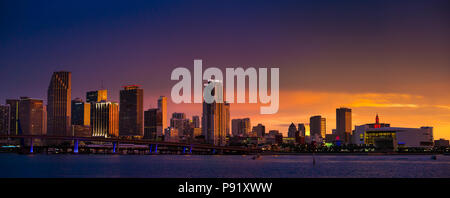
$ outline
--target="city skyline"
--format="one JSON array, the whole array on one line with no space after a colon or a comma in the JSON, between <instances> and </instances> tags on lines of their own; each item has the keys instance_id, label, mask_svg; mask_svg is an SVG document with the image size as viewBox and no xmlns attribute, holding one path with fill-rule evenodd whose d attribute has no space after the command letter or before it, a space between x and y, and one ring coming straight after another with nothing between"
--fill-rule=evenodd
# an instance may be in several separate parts
<instances>
[{"instance_id":1,"label":"city skyline","mask_svg":"<svg viewBox=\"0 0 450 198\"><path fill-rule=\"evenodd\" d=\"M443 138L450 139L450 94L445 90L450 90L449 43L450 28L443 18L449 16L447 1L411 2L343 2L341 10L332 3L327 5L309 2L283 2L274 7L269 1L259 1L259 8L252 7L253 2L242 3L207 3L194 6L184 3L174 7L169 3L157 3L153 2L132 4L110 3L102 12L96 13L104 3L77 3L57 2L51 7L44 3L30 3L29 7L23 7L15 2L6 2L2 9L2 22L0 56L0 66L7 75L0 81L0 102L25 96L47 101L46 91L52 72L62 70L72 71L72 99L85 96L86 91L108 89L110 101L119 102L119 91L124 84L140 84L145 91L143 110L156 107L155 103L160 95L170 96L170 89L176 82L170 80L170 73L173 68L181 66L193 69L193 59L203 59L205 67L264 67L271 66L280 68L280 109L276 115L258 115L258 104L231 104L231 119L250 117L253 123L263 123L268 130L278 130L286 136L289 123L309 123L309 118L314 115L321 115L327 119L327 133L336 128L336 108L347 107L352 109L352 127L372 122L378 112L382 122L387 122L394 126L416 127L433 125L435 139ZM167 115L177 112L185 112L188 117L201 114L201 104L173 104L168 97Z\"/></svg>"},{"instance_id":2,"label":"city skyline","mask_svg":"<svg viewBox=\"0 0 450 198\"><path fill-rule=\"evenodd\" d=\"M319 131L316 133L321 133L320 138L325 139L325 134L334 134L335 129L338 137L342 135L337 126L338 121L336 124L336 128L329 129L327 119L326 117L322 116L322 114L318 114L316 115L311 115L309 118L309 122L291 122L291 124L287 123L282 124L288 126L287 128L285 127L282 129L273 128L269 128L268 131L274 130L279 132L285 137L291 137L289 134L293 123L305 126L303 125L308 125L308 128L311 130L310 124L313 119L318 118L318 124L319 129L313 129ZM116 113L117 119L119 119L119 112L118 108L121 106L116 102L106 101L108 89L102 88L101 90L93 91L86 91L86 100L91 100L91 103L85 102L81 97L76 97L68 101L70 101L74 106L74 103L80 103L84 105L85 103L94 105L93 107L97 105L111 104L115 104L117 109ZM231 122L233 120L242 120L247 119L251 120L252 115L248 117L250 118L231 117L230 104L228 103L224 103L225 107L227 107L226 113L229 115L224 118L229 119L222 122L230 122L226 124L230 126L225 126L228 131L226 131L226 135L232 135L231 130L233 126ZM157 100L157 108L153 108L145 109L142 104L138 106L136 110L143 112L136 115L142 114L142 119L137 119L136 121L144 123L146 121L143 116L145 111L159 110L161 108L161 101L166 100L166 96L160 96ZM346 122L352 123L353 119L352 118L352 109L351 109L344 107L336 108L335 120L339 119L338 116L342 116L340 112L347 112L350 114L344 114ZM120 87L122 88L121 92L129 90L134 91L137 89L141 92L138 97L143 97L143 91L145 90L138 85L128 85ZM196 114L191 115L187 117L185 112L179 112L175 111L171 113L172 117L181 115L184 117L181 119L185 119L189 121L193 121L194 117L200 117ZM67 74L71 77L71 72L67 71L58 71L53 73L50 82L50 89L52 86L52 84L56 75L60 75L61 73L67 75ZM26 96L21 96L20 100L26 99L29 100L40 101L43 103L41 108L44 108L48 105L43 102L44 100L37 98L33 98ZM162 115L161 119L166 119L169 123L165 124L171 127L169 128L178 128L173 126L172 119L169 119L167 114L165 118ZM364 125L359 123L350 126L350 131L356 130L359 125ZM20 101L17 99L10 98L5 101L5 105L11 105L9 101ZM315 137L310 135L312 131L306 130L303 136L311 136L311 138ZM144 132L144 125L142 125L142 134L137 136L143 137L147 135ZM91 95L95 92L102 92L101 97ZM258 127L262 124L259 121L257 125L249 125L250 128ZM377 112L376 117L376 123L380 122L379 121L379 116ZM344 142L350 143L349 137L348 136ZM434 140L438 140L443 137L438 137L434 136ZM92 136L97 136L96 132L92 131ZM427 126L423 125L419 127L430 127L434 128L434 126ZM71 125L76 125L78 124L73 124L74 120L70 119L72 123ZM119 136L119 130L117 130L117 134L113 136ZM67 94L71 96L71 91L68 91ZM71 80L67 81L70 85L72 84ZM408 126L409 128L413 128L418 126ZM368 121L363 124L370 123L372 121ZM117 127L118 129L119 124L117 120ZM10 122L15 122L12 118ZM321 127L325 126L325 129L321 129ZM100 135L106 137L109 135ZM144 101L139 102L144 104ZM163 105L167 108L166 104ZM237 105L243 105L241 104L234 104ZM73 105L72 108L68 108L73 110ZM45 114L47 111L45 108ZM200 113L201 116L204 113ZM263 124L265 128L265 123L263 123ZM250 135L247 132L246 135ZM90 113L95 112L94 110ZM248 103L244 105L249 105ZM189 118L191 116L192 120ZM162 126L161 128L165 130ZM10 130L15 130L14 128Z\"/></svg>"}]
</instances>

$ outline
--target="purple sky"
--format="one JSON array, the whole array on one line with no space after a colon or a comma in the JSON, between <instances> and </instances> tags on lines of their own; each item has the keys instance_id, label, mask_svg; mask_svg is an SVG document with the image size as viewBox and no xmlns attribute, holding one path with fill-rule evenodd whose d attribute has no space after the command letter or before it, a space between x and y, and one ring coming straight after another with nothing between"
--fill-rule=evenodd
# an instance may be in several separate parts
<instances>
[{"instance_id":1,"label":"purple sky","mask_svg":"<svg viewBox=\"0 0 450 198\"><path fill-rule=\"evenodd\" d=\"M450 102L450 3L446 0L414 1L268 1L97 1L10 1L0 1L0 68L2 76L0 80L0 101L21 96L46 99L46 90L53 71L67 70L72 72L73 97L85 97L85 91L100 89L103 80L104 88L108 89L110 100L117 101L120 87L127 84L141 84L145 91L145 107L155 106L157 96L162 95L169 96L171 87L177 82L170 81L170 74L175 67L183 66L193 69L193 60L197 58L203 59L205 67L280 67L280 88L287 93L300 92L354 94L366 93L389 94L402 94L424 97L426 101L410 101L425 106L443 106L442 110L424 109L419 110L426 115L435 115L437 111L447 117L450 113L445 108ZM200 109L171 105L169 111L186 111L188 115L198 113ZM367 118L378 112L385 112L384 108L367 111ZM443 129L450 129L450 125L445 116ZM281 98L282 102L292 101L292 98ZM397 113L392 113L392 119L401 117ZM291 115L304 115L291 111ZM319 109L310 112L323 113ZM304 116L299 121L309 118Z\"/></svg>"}]
</instances>

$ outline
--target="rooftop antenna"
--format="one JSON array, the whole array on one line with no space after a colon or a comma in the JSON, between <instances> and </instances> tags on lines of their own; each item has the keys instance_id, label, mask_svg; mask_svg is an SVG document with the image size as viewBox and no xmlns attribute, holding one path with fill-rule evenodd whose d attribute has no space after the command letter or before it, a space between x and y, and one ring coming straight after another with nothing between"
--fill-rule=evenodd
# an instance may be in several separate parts
<instances>
[{"instance_id":1,"label":"rooftop antenna","mask_svg":"<svg viewBox=\"0 0 450 198\"><path fill-rule=\"evenodd\" d=\"M102 91L104 88L103 84L103 80L101 80L101 87Z\"/></svg>"}]
</instances>

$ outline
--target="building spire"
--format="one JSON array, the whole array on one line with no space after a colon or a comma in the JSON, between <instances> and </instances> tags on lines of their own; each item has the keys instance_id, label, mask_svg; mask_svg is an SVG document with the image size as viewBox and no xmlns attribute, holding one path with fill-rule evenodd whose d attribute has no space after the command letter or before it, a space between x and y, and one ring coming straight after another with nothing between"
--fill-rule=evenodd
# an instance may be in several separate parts
<instances>
[{"instance_id":1,"label":"building spire","mask_svg":"<svg viewBox=\"0 0 450 198\"><path fill-rule=\"evenodd\" d=\"M377 112L376 119L375 128L380 128L379 119L378 113Z\"/></svg>"}]
</instances>

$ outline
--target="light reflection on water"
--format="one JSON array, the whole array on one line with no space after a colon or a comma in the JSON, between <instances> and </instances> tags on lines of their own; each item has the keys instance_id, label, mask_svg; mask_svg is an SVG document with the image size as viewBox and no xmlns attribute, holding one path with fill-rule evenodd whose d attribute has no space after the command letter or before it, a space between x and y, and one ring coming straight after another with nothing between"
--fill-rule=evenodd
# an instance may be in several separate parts
<instances>
[{"instance_id":1,"label":"light reflection on water","mask_svg":"<svg viewBox=\"0 0 450 198\"><path fill-rule=\"evenodd\" d=\"M73 155L34 155L0 154L0 177L37 177L41 178L52 177L124 177L128 178L145 177L172 177L177 178L214 177L223 177L256 178L265 177L269 178L300 177L450 177L450 156L438 155L436 160L431 160L431 155L392 155L376 156L354 155L315 155L316 163L313 167L311 155L294 155L264 156L254 161L251 155L222 156L218 155L211 156L195 155Z\"/></svg>"}]
</instances>

